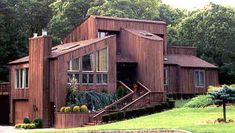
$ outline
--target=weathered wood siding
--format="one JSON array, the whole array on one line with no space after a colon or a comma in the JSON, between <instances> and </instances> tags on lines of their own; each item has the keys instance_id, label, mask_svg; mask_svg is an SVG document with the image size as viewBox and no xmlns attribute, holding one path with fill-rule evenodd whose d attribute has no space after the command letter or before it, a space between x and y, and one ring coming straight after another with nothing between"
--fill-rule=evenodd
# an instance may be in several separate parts
<instances>
[{"instance_id":1,"label":"weathered wood siding","mask_svg":"<svg viewBox=\"0 0 235 133\"><path fill-rule=\"evenodd\" d=\"M67 128L80 127L88 122L89 122L89 117L90 117L94 114L88 113L73 112L69 113L57 112L55 115L55 126L53 127L58 128Z\"/></svg>"},{"instance_id":2,"label":"weathered wood siding","mask_svg":"<svg viewBox=\"0 0 235 133\"><path fill-rule=\"evenodd\" d=\"M49 119L48 121L49 115L49 98L50 94L49 89L49 59L51 52L52 42L52 38L48 36L39 36L41 37L30 38L29 41L29 93L29 102L30 118L32 119L39 118L43 119L43 126L48 128L49 124Z\"/></svg>"},{"instance_id":3,"label":"weathered wood siding","mask_svg":"<svg viewBox=\"0 0 235 133\"><path fill-rule=\"evenodd\" d=\"M28 89L16 89L15 83L16 81L15 82L16 76L15 78L16 74L15 69L18 68L28 68L29 66L29 64L27 63L22 63L24 64L19 64L11 65L10 68L10 80L11 78L10 83L11 88L10 91L10 123L14 123L14 100L27 100L29 97L29 93Z\"/></svg>"},{"instance_id":4,"label":"weathered wood siding","mask_svg":"<svg viewBox=\"0 0 235 133\"><path fill-rule=\"evenodd\" d=\"M196 49L197 51L196 47L192 47L180 46L168 46L167 49L167 54L181 54L188 55L192 55L196 56Z\"/></svg>"},{"instance_id":5,"label":"weathered wood siding","mask_svg":"<svg viewBox=\"0 0 235 133\"><path fill-rule=\"evenodd\" d=\"M217 69L205 68L182 68L176 65L175 66L171 65L173 66L166 66L164 67L168 68L168 85L164 86L167 91L167 93L182 94L195 94L206 93L207 91L208 86L211 85L215 86L218 85L218 71ZM195 87L194 78L194 71L196 70L204 70L205 72L205 87L199 87L201 88Z\"/></svg>"},{"instance_id":6,"label":"weathered wood siding","mask_svg":"<svg viewBox=\"0 0 235 133\"><path fill-rule=\"evenodd\" d=\"M92 17L90 17L86 20L80 25L74 28L72 32L71 32L63 38L63 43L75 42L78 41L92 39L96 38L97 34L96 28L95 25L95 19Z\"/></svg>"},{"instance_id":7,"label":"weathered wood siding","mask_svg":"<svg viewBox=\"0 0 235 133\"><path fill-rule=\"evenodd\" d=\"M166 23L161 22L161 23L145 21L141 21L135 20L137 21L125 19L113 19L108 17L106 18L91 16L80 25L75 28L74 29L73 31L66 36L63 40L64 43L79 41L84 40L97 38L97 34L99 30L102 31L120 32L121 28L126 28L131 29L142 30L150 32L154 34L158 35L164 39L163 41L164 47L163 46L164 52L165 54L166 50L167 44L166 38L167 40L167 30Z\"/></svg>"},{"instance_id":8,"label":"weathered wood siding","mask_svg":"<svg viewBox=\"0 0 235 133\"><path fill-rule=\"evenodd\" d=\"M164 84L165 90L168 94L169 93L178 93L179 91L179 89L180 85L178 80L179 76L179 67L176 65L167 65L169 66L164 66L165 69L167 69L167 74L168 82L165 86Z\"/></svg>"},{"instance_id":9,"label":"weathered wood siding","mask_svg":"<svg viewBox=\"0 0 235 133\"><path fill-rule=\"evenodd\" d=\"M69 60L84 56L84 55L92 53L96 51L107 47L108 49L108 84L106 85L83 85L78 89L87 90L93 89L99 91L105 88L110 92L115 92L116 88L116 36L112 36L105 39L89 45L85 46L74 51L60 56L58 58L54 63L52 61L52 66L53 70L55 71L50 73L55 75L51 76L51 78L55 80L50 82L51 86L51 88L54 88L54 99L56 107L56 110L59 110L60 107L65 105L66 100L67 88L67 75L68 65L67 63Z\"/></svg>"},{"instance_id":10,"label":"weathered wood siding","mask_svg":"<svg viewBox=\"0 0 235 133\"><path fill-rule=\"evenodd\" d=\"M144 85L152 91L164 92L163 79L163 50L162 52L163 45L163 41L161 40L153 40L142 37L132 33L126 30L122 30L121 33L121 54L134 60L138 62L137 71L137 80L144 84Z\"/></svg>"}]
</instances>

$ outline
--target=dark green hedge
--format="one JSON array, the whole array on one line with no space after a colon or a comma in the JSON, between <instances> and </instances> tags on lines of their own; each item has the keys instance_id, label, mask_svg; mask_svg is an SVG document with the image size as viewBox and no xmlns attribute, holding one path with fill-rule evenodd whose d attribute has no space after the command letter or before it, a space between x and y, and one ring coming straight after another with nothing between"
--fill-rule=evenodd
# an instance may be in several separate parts
<instances>
[{"instance_id":1,"label":"dark green hedge","mask_svg":"<svg viewBox=\"0 0 235 133\"><path fill-rule=\"evenodd\" d=\"M152 106L147 107L143 108L136 109L123 111L117 112L106 114L102 116L102 121L105 123L116 121L118 121L122 120L135 118L140 116L152 114L158 112L164 111L165 110L174 108L175 104L174 105L175 101L173 100L168 100L167 103L163 103L158 105Z\"/></svg>"}]
</instances>

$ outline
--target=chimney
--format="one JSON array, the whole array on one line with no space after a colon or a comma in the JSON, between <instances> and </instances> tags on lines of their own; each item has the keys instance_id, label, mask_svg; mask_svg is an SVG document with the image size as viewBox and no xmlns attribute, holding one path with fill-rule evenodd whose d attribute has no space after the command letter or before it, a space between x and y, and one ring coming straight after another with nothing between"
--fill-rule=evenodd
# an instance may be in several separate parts
<instances>
[{"instance_id":1,"label":"chimney","mask_svg":"<svg viewBox=\"0 0 235 133\"><path fill-rule=\"evenodd\" d=\"M43 127L48 127L49 125L49 98L50 94L49 87L49 58L51 54L52 43L52 39L51 37L46 35L46 34L41 35L43 36L38 36L30 38L29 41L29 91L29 105L30 105L29 109L30 115L30 119L32 120L36 118L41 118L43 121Z\"/></svg>"}]
</instances>

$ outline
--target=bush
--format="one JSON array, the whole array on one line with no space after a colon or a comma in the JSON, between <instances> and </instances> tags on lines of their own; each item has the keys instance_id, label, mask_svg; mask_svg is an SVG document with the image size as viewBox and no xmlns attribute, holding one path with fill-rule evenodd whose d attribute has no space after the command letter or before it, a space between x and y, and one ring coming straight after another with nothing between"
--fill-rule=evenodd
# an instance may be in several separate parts
<instances>
[{"instance_id":1,"label":"bush","mask_svg":"<svg viewBox=\"0 0 235 133\"><path fill-rule=\"evenodd\" d=\"M119 86L116 91L114 95L115 100L116 99L119 99L124 96L128 94L128 90L124 87L123 86Z\"/></svg>"},{"instance_id":2,"label":"bush","mask_svg":"<svg viewBox=\"0 0 235 133\"><path fill-rule=\"evenodd\" d=\"M80 112L80 107L78 106L74 106L73 108L73 112Z\"/></svg>"},{"instance_id":3,"label":"bush","mask_svg":"<svg viewBox=\"0 0 235 133\"><path fill-rule=\"evenodd\" d=\"M152 114L156 112L160 112L164 110L169 108L170 107L168 103L164 103L157 105L144 108L135 109L131 110L129 110L122 112L118 112L107 114L102 116L102 121L104 122L117 121L125 119L129 119L145 115L150 114Z\"/></svg>"},{"instance_id":4,"label":"bush","mask_svg":"<svg viewBox=\"0 0 235 133\"><path fill-rule=\"evenodd\" d=\"M107 105L111 104L113 101L113 96L110 94L101 92L97 92L93 90L91 91L79 91L77 95L76 105L87 105L90 111L91 110L97 110L103 108Z\"/></svg>"},{"instance_id":5,"label":"bush","mask_svg":"<svg viewBox=\"0 0 235 133\"><path fill-rule=\"evenodd\" d=\"M28 124L31 123L30 119L28 118L24 118L23 121L24 124Z\"/></svg>"},{"instance_id":6,"label":"bush","mask_svg":"<svg viewBox=\"0 0 235 133\"><path fill-rule=\"evenodd\" d=\"M207 95L200 95L196 97L191 99L189 102L184 105L184 107L195 108L203 108L213 104L213 100L212 100L211 96Z\"/></svg>"},{"instance_id":7,"label":"bush","mask_svg":"<svg viewBox=\"0 0 235 133\"><path fill-rule=\"evenodd\" d=\"M43 123L42 120L43 119L38 118L34 120L33 123L35 124L36 128L42 128Z\"/></svg>"},{"instance_id":8,"label":"bush","mask_svg":"<svg viewBox=\"0 0 235 133\"><path fill-rule=\"evenodd\" d=\"M35 129L36 127L37 126L33 123L29 123L25 124L26 123L19 123L21 124L17 124L16 123L15 128L19 128L30 129Z\"/></svg>"},{"instance_id":9,"label":"bush","mask_svg":"<svg viewBox=\"0 0 235 133\"><path fill-rule=\"evenodd\" d=\"M86 105L82 105L80 108L80 111L83 112L88 112L88 109Z\"/></svg>"},{"instance_id":10,"label":"bush","mask_svg":"<svg viewBox=\"0 0 235 133\"><path fill-rule=\"evenodd\" d=\"M63 106L63 107L60 108L60 112L65 112L65 108L67 108Z\"/></svg>"},{"instance_id":11,"label":"bush","mask_svg":"<svg viewBox=\"0 0 235 133\"><path fill-rule=\"evenodd\" d=\"M64 112L72 112L72 108L68 106L69 107L65 107Z\"/></svg>"}]
</instances>

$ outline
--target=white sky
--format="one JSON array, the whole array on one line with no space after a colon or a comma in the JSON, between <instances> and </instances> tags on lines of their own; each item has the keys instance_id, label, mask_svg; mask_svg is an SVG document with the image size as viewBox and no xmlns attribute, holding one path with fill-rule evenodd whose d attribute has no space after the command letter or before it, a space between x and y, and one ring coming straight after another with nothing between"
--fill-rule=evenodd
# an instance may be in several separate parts
<instances>
[{"instance_id":1,"label":"white sky","mask_svg":"<svg viewBox=\"0 0 235 133\"><path fill-rule=\"evenodd\" d=\"M211 2L222 5L235 7L235 0L161 0L164 2L162 3L168 4L176 8L178 8L192 10L203 7L203 6L209 4L207 3Z\"/></svg>"}]
</instances>

